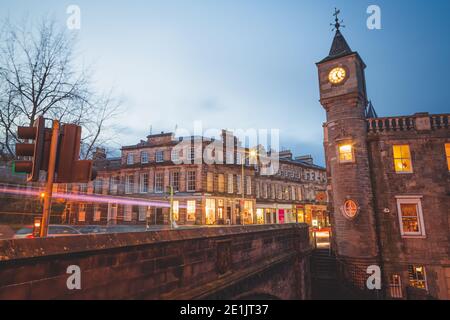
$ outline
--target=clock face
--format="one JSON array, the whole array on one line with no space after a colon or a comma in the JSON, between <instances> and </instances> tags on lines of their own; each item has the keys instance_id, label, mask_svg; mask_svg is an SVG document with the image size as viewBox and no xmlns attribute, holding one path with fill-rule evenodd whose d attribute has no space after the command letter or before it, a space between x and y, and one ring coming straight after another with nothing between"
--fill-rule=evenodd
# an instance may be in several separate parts
<instances>
[{"instance_id":1,"label":"clock face","mask_svg":"<svg viewBox=\"0 0 450 320\"><path fill-rule=\"evenodd\" d=\"M347 75L347 73L345 69L341 67L336 67L330 71L328 78L329 78L330 83L334 84L338 84L342 83L345 79Z\"/></svg>"}]
</instances>

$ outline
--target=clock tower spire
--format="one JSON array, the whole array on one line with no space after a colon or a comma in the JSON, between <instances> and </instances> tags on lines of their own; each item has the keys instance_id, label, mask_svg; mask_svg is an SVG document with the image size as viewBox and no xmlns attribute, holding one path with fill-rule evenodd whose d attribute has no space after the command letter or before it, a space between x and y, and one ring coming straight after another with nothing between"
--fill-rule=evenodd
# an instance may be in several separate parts
<instances>
[{"instance_id":1,"label":"clock tower spire","mask_svg":"<svg viewBox=\"0 0 450 320\"><path fill-rule=\"evenodd\" d=\"M342 283L346 283L359 290L366 290L367 266L379 265L379 254L375 212L373 204L374 198L370 173L370 165L367 138L366 108L367 102L365 75L365 64L357 52L352 51L340 30L343 26L338 17L340 11L336 9L334 14L335 18L334 28L335 34L329 54L317 64L319 76L320 102L326 111L327 119L324 125L324 142L328 179L328 191L330 195L334 250L340 264L339 269Z\"/></svg>"}]
</instances>

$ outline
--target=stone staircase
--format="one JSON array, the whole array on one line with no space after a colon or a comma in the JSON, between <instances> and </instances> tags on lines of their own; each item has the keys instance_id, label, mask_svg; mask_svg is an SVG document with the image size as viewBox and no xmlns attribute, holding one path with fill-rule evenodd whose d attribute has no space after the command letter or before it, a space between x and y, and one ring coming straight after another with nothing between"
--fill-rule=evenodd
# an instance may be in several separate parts
<instances>
[{"instance_id":1,"label":"stone staircase","mask_svg":"<svg viewBox=\"0 0 450 320\"><path fill-rule=\"evenodd\" d=\"M340 292L337 280L337 270L336 257L331 253L329 249L314 249L311 260L312 286L312 298L314 299L327 300L344 299Z\"/></svg>"}]
</instances>

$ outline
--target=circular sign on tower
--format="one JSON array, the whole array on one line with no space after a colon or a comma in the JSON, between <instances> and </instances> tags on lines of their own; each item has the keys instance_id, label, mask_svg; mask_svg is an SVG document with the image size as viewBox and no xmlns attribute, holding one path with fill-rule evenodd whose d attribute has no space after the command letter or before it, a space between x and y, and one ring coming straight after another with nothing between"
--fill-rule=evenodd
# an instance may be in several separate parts
<instances>
[{"instance_id":1,"label":"circular sign on tower","mask_svg":"<svg viewBox=\"0 0 450 320\"><path fill-rule=\"evenodd\" d=\"M357 203L353 200L346 200L342 208L342 211L345 217L349 219L353 219L358 215L360 208Z\"/></svg>"}]
</instances>

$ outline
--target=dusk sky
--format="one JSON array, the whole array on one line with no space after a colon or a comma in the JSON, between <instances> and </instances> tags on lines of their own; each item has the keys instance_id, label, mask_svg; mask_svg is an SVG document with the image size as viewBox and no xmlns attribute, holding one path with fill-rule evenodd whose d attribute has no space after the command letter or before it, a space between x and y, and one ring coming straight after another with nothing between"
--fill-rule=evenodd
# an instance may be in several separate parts
<instances>
[{"instance_id":1,"label":"dusk sky","mask_svg":"<svg viewBox=\"0 0 450 320\"><path fill-rule=\"evenodd\" d=\"M42 1L0 0L0 18L20 19L26 16L38 20L45 14L53 15L64 27L67 17L66 8L73 3L81 8L81 29L77 31L79 60L94 67L96 88L102 91L114 87L117 95L123 97L125 111L117 121L122 129L116 140L121 144L134 144L145 138L152 124L153 132L174 130L175 126L193 130L193 120L201 120L206 128L280 129L281 145L293 150L295 154L312 154L319 164L323 164L322 130L325 114L318 101L319 97L316 62L327 56L334 34L329 26L335 6L341 9L345 27L342 31L352 49L359 52L368 67L366 71L368 94L380 116L402 115L425 111L432 113L449 113L450 90L447 79L450 72L450 25L449 21L450 1L433 1L433 7L429 7L426 1L386 0L305 1L227 0L101 1ZM366 23L368 6L374 4L380 6L382 15L382 30L368 30Z\"/></svg>"}]
</instances>

